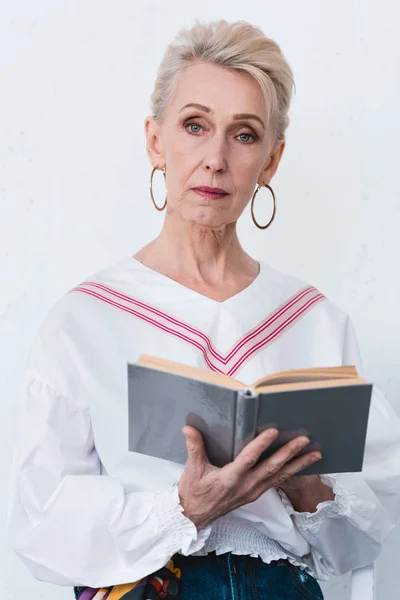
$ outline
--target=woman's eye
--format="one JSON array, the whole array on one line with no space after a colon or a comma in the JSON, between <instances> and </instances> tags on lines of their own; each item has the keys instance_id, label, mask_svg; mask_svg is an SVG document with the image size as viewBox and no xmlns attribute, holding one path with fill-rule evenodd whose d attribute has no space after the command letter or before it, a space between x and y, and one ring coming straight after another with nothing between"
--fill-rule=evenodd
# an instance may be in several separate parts
<instances>
[{"instance_id":1,"label":"woman's eye","mask_svg":"<svg viewBox=\"0 0 400 600\"><path fill-rule=\"evenodd\" d=\"M238 138L241 142L246 143L251 143L255 141L255 139L256 139L254 135L249 133L241 133L243 134L239 134Z\"/></svg>"},{"instance_id":2,"label":"woman's eye","mask_svg":"<svg viewBox=\"0 0 400 600\"><path fill-rule=\"evenodd\" d=\"M195 123L188 123L186 127L188 128L191 133L199 133L202 129L202 128L199 124Z\"/></svg>"}]
</instances>

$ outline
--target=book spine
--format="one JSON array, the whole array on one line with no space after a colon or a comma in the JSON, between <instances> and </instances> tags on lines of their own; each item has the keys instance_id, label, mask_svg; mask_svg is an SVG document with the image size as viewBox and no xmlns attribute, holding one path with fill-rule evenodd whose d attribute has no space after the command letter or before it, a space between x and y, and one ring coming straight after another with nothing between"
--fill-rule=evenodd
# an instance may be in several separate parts
<instances>
[{"instance_id":1,"label":"book spine","mask_svg":"<svg viewBox=\"0 0 400 600\"><path fill-rule=\"evenodd\" d=\"M258 418L259 402L258 394L251 388L248 388L238 391L237 395L234 436L233 451L233 460L247 443L251 441L255 437Z\"/></svg>"}]
</instances>

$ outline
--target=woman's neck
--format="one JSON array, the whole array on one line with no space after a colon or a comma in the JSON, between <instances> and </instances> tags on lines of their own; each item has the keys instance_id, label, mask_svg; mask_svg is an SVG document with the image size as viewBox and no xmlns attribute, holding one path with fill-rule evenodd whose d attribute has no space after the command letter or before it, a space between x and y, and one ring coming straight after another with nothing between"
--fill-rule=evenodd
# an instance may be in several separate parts
<instances>
[{"instance_id":1,"label":"woman's neck","mask_svg":"<svg viewBox=\"0 0 400 600\"><path fill-rule=\"evenodd\" d=\"M220 298L225 296L233 295L248 285L257 277L259 270L259 264L245 253L238 240L235 223L227 225L218 230L202 227L191 222L177 223L167 215L162 229L158 237L134 255L138 260L147 266L175 280L204 294Z\"/></svg>"}]
</instances>

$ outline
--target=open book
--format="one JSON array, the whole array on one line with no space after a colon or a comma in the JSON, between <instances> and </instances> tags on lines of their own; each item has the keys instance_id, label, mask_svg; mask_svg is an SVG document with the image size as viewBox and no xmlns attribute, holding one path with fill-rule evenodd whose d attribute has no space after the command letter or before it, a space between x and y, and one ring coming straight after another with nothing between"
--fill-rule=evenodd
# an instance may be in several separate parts
<instances>
[{"instance_id":1,"label":"open book","mask_svg":"<svg viewBox=\"0 0 400 600\"><path fill-rule=\"evenodd\" d=\"M281 434L260 459L266 458L288 441L299 435L308 435L311 444L301 452L319 449L324 458L306 469L300 474L318 474L361 471L362 467L372 388L372 384L359 377L353 366L317 368L284 371L261 378L250 386L230 377L205 369L192 367L142 354L137 363L128 365L129 437L129 450L184 464L187 458L185 439L181 430L185 424L194 426L202 433L208 457L215 466L222 466L233 460L243 447L259 433L269 427L276 427Z\"/></svg>"}]
</instances>

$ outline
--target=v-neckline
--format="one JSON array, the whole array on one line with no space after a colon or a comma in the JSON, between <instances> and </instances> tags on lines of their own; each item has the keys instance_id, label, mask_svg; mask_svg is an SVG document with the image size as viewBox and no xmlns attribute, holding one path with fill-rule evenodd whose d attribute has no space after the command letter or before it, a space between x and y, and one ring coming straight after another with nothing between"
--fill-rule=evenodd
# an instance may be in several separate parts
<instances>
[{"instance_id":1,"label":"v-neckline","mask_svg":"<svg viewBox=\"0 0 400 600\"><path fill-rule=\"evenodd\" d=\"M260 284L264 271L264 265L262 261L258 261L259 271L257 275L250 284L238 292L223 301L219 301L197 291L190 287L185 285L170 277L146 265L133 256L129 256L130 260L139 268L143 271L149 273L158 278L165 283L176 286L177 289L183 290L190 294L195 298L201 299L217 307L223 307L243 301L241 300L254 292L253 291Z\"/></svg>"}]
</instances>

